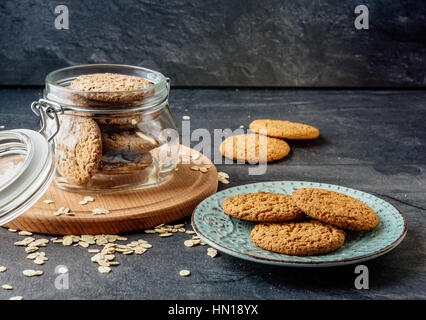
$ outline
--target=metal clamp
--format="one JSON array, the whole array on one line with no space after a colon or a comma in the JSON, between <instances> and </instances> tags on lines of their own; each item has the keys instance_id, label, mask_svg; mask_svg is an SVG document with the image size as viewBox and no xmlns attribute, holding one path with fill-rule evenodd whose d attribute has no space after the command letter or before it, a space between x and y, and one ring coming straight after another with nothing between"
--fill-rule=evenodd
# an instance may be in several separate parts
<instances>
[{"instance_id":1,"label":"metal clamp","mask_svg":"<svg viewBox=\"0 0 426 320\"><path fill-rule=\"evenodd\" d=\"M170 78L167 77L166 79L167 87L167 96L169 96L170 92L170 86L171 86L170 82L171 82Z\"/></svg>"},{"instance_id":2,"label":"metal clamp","mask_svg":"<svg viewBox=\"0 0 426 320\"><path fill-rule=\"evenodd\" d=\"M38 133L46 134L47 124L48 119L55 120L55 129L51 136L47 138L48 142L49 142L55 137L59 130L60 126L58 114L63 114L63 108L58 104L54 102L48 100L42 99L37 100L39 101L34 101L31 105L32 110L40 119L41 127Z\"/></svg>"}]
</instances>

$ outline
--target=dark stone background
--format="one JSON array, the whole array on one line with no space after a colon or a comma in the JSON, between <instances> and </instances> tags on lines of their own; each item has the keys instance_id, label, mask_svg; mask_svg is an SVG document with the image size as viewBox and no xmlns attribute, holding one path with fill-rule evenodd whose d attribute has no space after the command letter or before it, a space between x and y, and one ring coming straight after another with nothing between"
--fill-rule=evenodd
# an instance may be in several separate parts
<instances>
[{"instance_id":1,"label":"dark stone background","mask_svg":"<svg viewBox=\"0 0 426 320\"><path fill-rule=\"evenodd\" d=\"M325 87L424 87L426 83L425 41L426 7L423 0L339 0L263 1L253 0L231 1L191 1L177 0L161 1L133 0L111 1L91 1L1 0L0 8L0 85L42 85L46 74L55 69L70 65L90 63L122 63L143 66L157 70L171 77L174 86L260 86ZM361 3L367 5L370 13L370 29L357 31L354 27L354 8ZM70 30L56 30L54 26L54 8L62 3L68 6L70 17Z\"/></svg>"}]
</instances>

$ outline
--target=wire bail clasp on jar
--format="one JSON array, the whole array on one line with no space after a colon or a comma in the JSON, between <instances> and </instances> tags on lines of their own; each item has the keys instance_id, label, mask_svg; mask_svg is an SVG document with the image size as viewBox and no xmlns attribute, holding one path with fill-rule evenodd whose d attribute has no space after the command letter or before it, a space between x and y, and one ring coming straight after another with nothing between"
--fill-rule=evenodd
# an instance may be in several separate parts
<instances>
[{"instance_id":1,"label":"wire bail clasp on jar","mask_svg":"<svg viewBox=\"0 0 426 320\"><path fill-rule=\"evenodd\" d=\"M40 130L38 132L46 135L47 121L50 119L55 121L55 128L49 137L46 137L49 143L56 135L59 131L60 125L59 121L58 114L63 114L63 108L58 104L54 102L48 100L42 99L37 100L39 101L34 101L31 105L31 110L40 118L41 126Z\"/></svg>"}]
</instances>

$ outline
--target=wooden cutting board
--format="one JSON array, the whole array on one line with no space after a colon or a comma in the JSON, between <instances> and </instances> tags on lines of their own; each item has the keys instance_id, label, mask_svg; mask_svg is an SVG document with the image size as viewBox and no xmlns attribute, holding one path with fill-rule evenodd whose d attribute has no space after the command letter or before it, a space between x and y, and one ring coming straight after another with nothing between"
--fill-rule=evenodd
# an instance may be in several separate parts
<instances>
[{"instance_id":1,"label":"wooden cutting board","mask_svg":"<svg viewBox=\"0 0 426 320\"><path fill-rule=\"evenodd\" d=\"M159 186L152 188L135 191L100 195L93 195L95 201L82 205L78 204L86 195L68 192L60 189L53 183L42 198L31 208L16 219L8 223L5 227L15 229L53 235L116 234L131 232L154 227L160 224L175 221L191 215L196 206L204 199L217 191L217 169L206 157L194 150L182 146L180 158L187 162L180 163L172 178ZM187 163L190 161L200 161L211 166L206 173L195 171L190 168L198 163ZM61 207L69 207L74 216L65 215L55 216L54 212ZM103 208L109 210L110 214L100 215L94 215L91 211L96 208ZM55 202L50 204L43 203L47 198Z\"/></svg>"}]
</instances>

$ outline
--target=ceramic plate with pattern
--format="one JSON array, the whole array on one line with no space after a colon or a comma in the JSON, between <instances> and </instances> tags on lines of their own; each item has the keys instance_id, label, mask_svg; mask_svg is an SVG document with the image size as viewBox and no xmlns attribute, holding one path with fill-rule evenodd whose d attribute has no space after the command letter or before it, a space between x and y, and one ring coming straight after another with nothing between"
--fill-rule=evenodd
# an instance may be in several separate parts
<instances>
[{"instance_id":1,"label":"ceramic plate with pattern","mask_svg":"<svg viewBox=\"0 0 426 320\"><path fill-rule=\"evenodd\" d=\"M236 257L256 262L286 266L303 266L307 267L328 266L337 266L361 262L381 256L396 247L403 239L407 231L406 220L394 206L368 193L344 187L321 183L293 181L279 181L250 184L234 187L217 193L207 198L198 205L192 216L192 226L201 239L218 250ZM337 250L327 254L315 256L293 256L267 251L256 246L250 239L250 233L256 222L245 221L226 215L222 209L222 204L228 197L244 193L250 193L262 191L267 192L291 194L296 190L305 187L321 188L339 192L358 199L371 207L379 217L379 224L374 230L357 232L353 231L347 231L347 235L344 245Z\"/></svg>"}]
</instances>

